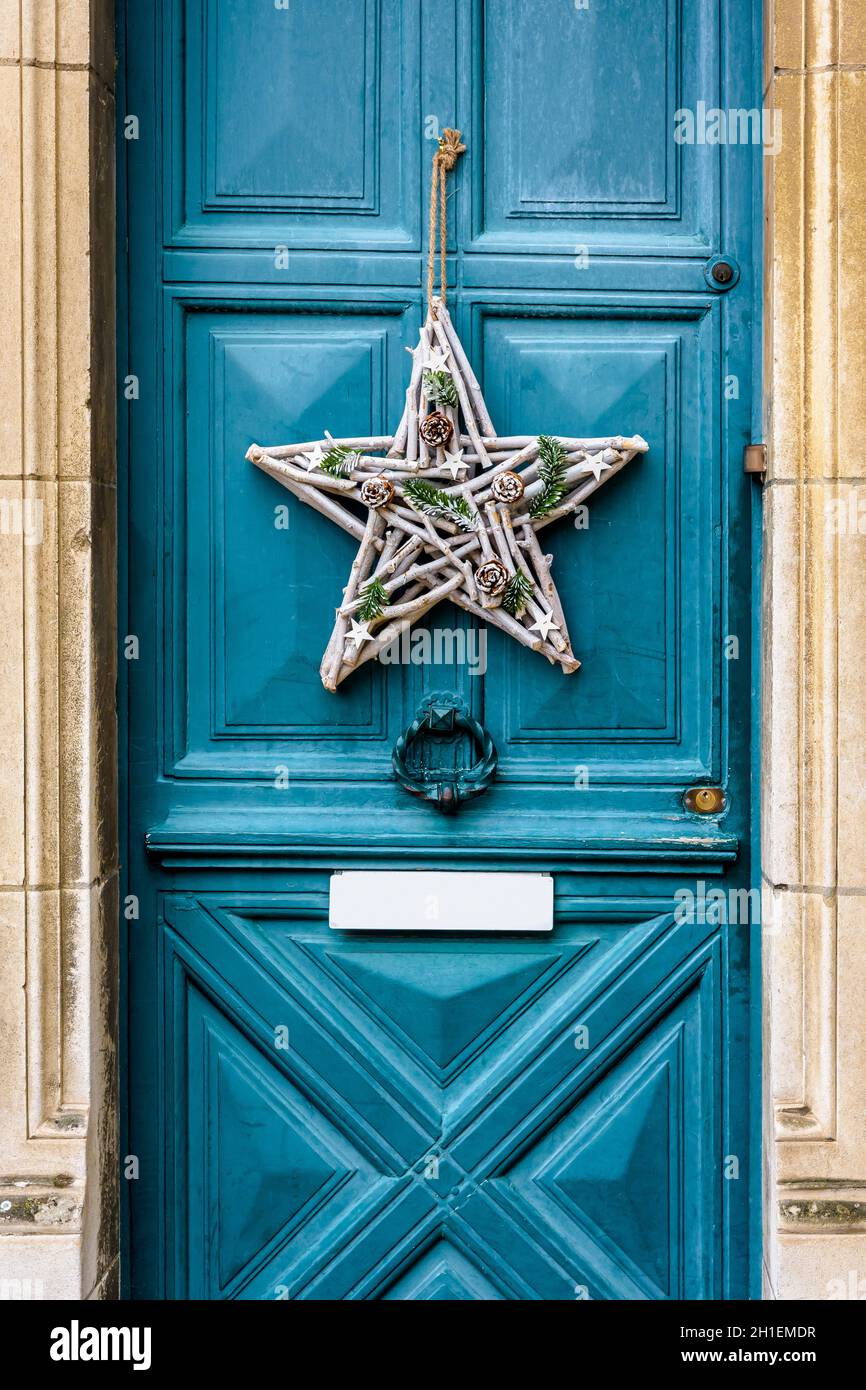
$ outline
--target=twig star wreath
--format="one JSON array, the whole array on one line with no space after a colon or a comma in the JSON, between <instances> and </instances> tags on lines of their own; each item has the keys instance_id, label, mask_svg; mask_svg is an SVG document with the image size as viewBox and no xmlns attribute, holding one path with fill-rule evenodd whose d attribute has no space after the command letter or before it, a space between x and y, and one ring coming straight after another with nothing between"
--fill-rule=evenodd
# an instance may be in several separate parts
<instances>
[{"instance_id":1,"label":"twig star wreath","mask_svg":"<svg viewBox=\"0 0 866 1390\"><path fill-rule=\"evenodd\" d=\"M441 600L448 599L571 673L579 669L551 571L552 557L542 551L537 532L572 512L649 445L640 437L568 438L549 436L500 436L493 425L480 388L445 305L446 178L464 149L458 131L446 129L434 156L431 187L427 317L414 350L402 418L394 435L340 438L269 447L252 444L246 457L300 499L357 538L359 546L320 668L323 685L332 692L359 666L380 654ZM440 253L440 294L433 294L437 221Z\"/></svg>"}]
</instances>

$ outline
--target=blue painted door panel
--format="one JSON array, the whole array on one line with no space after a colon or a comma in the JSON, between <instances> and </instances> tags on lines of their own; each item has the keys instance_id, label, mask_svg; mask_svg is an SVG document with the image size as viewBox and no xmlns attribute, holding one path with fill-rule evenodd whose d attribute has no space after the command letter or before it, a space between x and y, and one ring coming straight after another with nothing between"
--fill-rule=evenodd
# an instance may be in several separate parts
<instances>
[{"instance_id":1,"label":"blue painted door panel","mask_svg":"<svg viewBox=\"0 0 866 1390\"><path fill-rule=\"evenodd\" d=\"M125 1188L126 1289L134 1297L356 1299L742 1298L755 1291L755 1006L752 926L683 907L683 891L747 889L756 879L752 842L754 486L740 468L753 425L758 161L752 147L676 144L676 109L759 104L758 6L749 0L610 0L581 9L563 0L291 0L286 10L257 0L119 0L120 111L139 116L138 139L119 138L122 282L119 375L139 382L121 409L123 547L121 637L138 636L138 659L122 661L125 898L135 905L124 922L125 1144L140 1172ZM643 434L651 449L594 499L587 528L561 523L546 533L581 670L569 679L492 631L482 665L367 665L334 696L323 691L317 669L355 543L244 461L250 442L387 432L400 418L408 358L424 312L424 210L435 129L458 125L469 144L449 198L449 304L500 433ZM329 873L347 867L527 868L555 875L555 927L549 937L337 934L326 926ZM391 776L391 749L427 692L453 687L492 733L500 756L494 787L451 819L405 794ZM683 792L697 783L724 787L725 813L702 819L684 809ZM706 278L707 261L721 253L738 264L739 280L724 292ZM428 628L462 631L474 621L443 605Z\"/></svg>"},{"instance_id":2,"label":"blue painted door panel","mask_svg":"<svg viewBox=\"0 0 866 1390\"><path fill-rule=\"evenodd\" d=\"M719 939L663 915L628 925L562 916L554 940L475 940L468 954L451 944L408 937L341 942L326 927L324 893L315 893L303 917L291 918L277 900L250 895L168 894L162 902L162 971L167 1009L166 1084L178 1125L166 1137L176 1219L188 1220L188 1238L175 1240L175 1295L197 1298L330 1298L389 1297L573 1298L580 1287L604 1298L711 1297L722 1267L719 1216L711 1182L722 1123L713 1077L722 966ZM593 1038L592 1048L575 1048L577 1017ZM274 1050L274 1027L288 1029L289 1048Z\"/></svg>"}]
</instances>

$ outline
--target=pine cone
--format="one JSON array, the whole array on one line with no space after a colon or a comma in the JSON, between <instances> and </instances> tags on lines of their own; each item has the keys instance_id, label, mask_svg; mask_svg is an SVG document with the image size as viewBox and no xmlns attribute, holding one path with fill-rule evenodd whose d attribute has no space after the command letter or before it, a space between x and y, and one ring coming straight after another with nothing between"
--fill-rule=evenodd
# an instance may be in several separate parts
<instances>
[{"instance_id":1,"label":"pine cone","mask_svg":"<svg viewBox=\"0 0 866 1390\"><path fill-rule=\"evenodd\" d=\"M494 497L498 502L509 504L515 503L523 497L525 489L523 479L515 472L508 470L498 474L492 479L491 490Z\"/></svg>"},{"instance_id":2,"label":"pine cone","mask_svg":"<svg viewBox=\"0 0 866 1390\"><path fill-rule=\"evenodd\" d=\"M364 480L361 486L360 493L362 502L373 510L388 504L394 495L394 485L387 477L380 475L375 475Z\"/></svg>"},{"instance_id":3,"label":"pine cone","mask_svg":"<svg viewBox=\"0 0 866 1390\"><path fill-rule=\"evenodd\" d=\"M479 589L485 594L492 597L498 595L505 589L509 576L506 566L499 559L491 558L482 563L475 571L475 581Z\"/></svg>"},{"instance_id":4,"label":"pine cone","mask_svg":"<svg viewBox=\"0 0 866 1390\"><path fill-rule=\"evenodd\" d=\"M423 440L430 446L434 447L447 445L451 440L453 432L453 427L448 417L437 411L426 416L419 424L419 432Z\"/></svg>"}]
</instances>

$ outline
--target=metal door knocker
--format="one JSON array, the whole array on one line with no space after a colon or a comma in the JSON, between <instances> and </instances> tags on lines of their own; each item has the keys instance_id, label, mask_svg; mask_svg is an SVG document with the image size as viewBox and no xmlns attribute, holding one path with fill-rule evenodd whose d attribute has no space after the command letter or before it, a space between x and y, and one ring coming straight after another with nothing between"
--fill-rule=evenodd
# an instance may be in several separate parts
<instances>
[{"instance_id":1,"label":"metal door knocker","mask_svg":"<svg viewBox=\"0 0 866 1390\"><path fill-rule=\"evenodd\" d=\"M471 715L465 703L452 692L431 694L419 707L413 721L397 741L392 758L395 775L405 790L435 803L444 813L453 813L465 801L486 791L493 779L497 763L497 752L490 734Z\"/></svg>"}]
</instances>

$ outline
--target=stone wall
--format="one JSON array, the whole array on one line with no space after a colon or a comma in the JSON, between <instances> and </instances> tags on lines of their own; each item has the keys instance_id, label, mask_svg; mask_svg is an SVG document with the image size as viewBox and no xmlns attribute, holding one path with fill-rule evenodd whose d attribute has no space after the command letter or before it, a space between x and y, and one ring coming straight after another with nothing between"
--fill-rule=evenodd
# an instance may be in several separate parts
<instances>
[{"instance_id":1,"label":"stone wall","mask_svg":"<svg viewBox=\"0 0 866 1390\"><path fill-rule=\"evenodd\" d=\"M781 112L781 151L765 161L765 392L769 471L765 499L762 833L764 886L765 1291L769 1297L823 1299L866 1295L866 666L866 468L860 438L866 419L866 333L863 328L864 250L866 243L866 6L860 0L771 0L765 23L766 104Z\"/></svg>"},{"instance_id":2,"label":"stone wall","mask_svg":"<svg viewBox=\"0 0 866 1390\"><path fill-rule=\"evenodd\" d=\"M115 671L114 170L114 38L111 0L3 0L0 4L0 463L0 1153L0 1296L110 1296L117 1278L117 887Z\"/></svg>"}]
</instances>

